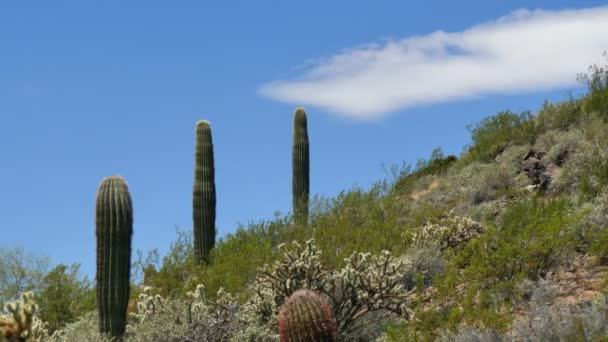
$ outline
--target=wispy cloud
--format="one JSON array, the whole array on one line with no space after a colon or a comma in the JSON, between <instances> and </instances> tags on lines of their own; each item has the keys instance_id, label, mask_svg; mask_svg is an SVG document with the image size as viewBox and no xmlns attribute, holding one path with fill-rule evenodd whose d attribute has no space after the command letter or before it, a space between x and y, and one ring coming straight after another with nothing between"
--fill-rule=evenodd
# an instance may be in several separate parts
<instances>
[{"instance_id":1,"label":"wispy cloud","mask_svg":"<svg viewBox=\"0 0 608 342\"><path fill-rule=\"evenodd\" d=\"M602 54L608 47L608 7L555 11L533 10L518 10L494 21L474 26L461 32L449 32L437 31L428 35L411 37L347 49L310 66L293 79L272 81L261 86L259 92L263 95L276 100L294 104L321 107L341 115L361 119L373 119L391 112L418 105L442 102L490 94L512 94L571 86L576 83L576 75L592 64L602 62Z\"/></svg>"}]
</instances>

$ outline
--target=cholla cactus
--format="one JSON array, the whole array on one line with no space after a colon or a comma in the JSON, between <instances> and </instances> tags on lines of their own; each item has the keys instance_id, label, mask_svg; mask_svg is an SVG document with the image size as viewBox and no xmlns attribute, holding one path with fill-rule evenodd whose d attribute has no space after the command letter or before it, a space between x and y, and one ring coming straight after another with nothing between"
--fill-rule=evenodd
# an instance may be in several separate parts
<instances>
[{"instance_id":1,"label":"cholla cactus","mask_svg":"<svg viewBox=\"0 0 608 342\"><path fill-rule=\"evenodd\" d=\"M239 308L238 302L237 298L228 293L221 287L216 294L216 298L212 300L206 297L204 292L205 288L200 283L193 292L187 293L188 301L188 308L187 319L189 324L194 324L194 322L203 320L207 321L207 335L214 336L220 340L230 335L231 329L231 325L234 324L234 318Z\"/></svg>"},{"instance_id":2,"label":"cholla cactus","mask_svg":"<svg viewBox=\"0 0 608 342\"><path fill-rule=\"evenodd\" d=\"M139 323L143 322L150 316L162 313L162 312L165 307L165 300L159 295L153 295L151 287L145 286L143 292L139 294L137 304L137 312L130 315L137 319Z\"/></svg>"},{"instance_id":3,"label":"cholla cactus","mask_svg":"<svg viewBox=\"0 0 608 342\"><path fill-rule=\"evenodd\" d=\"M313 239L307 241L305 248L296 242L292 243L293 248L289 250L283 245L279 246L280 250L284 250L284 258L259 270L253 288L255 295L251 302L264 319L268 319L276 314L276 309L294 292L300 288L313 290L327 296L333 308L339 334L346 336L359 330L367 324L365 316L370 313L375 312L407 318L408 314L406 307L411 291L403 286L403 277L409 265L400 261L395 261L387 250L378 255L372 255L368 253L354 253L344 260L345 265L341 270L330 271L319 262L320 253Z\"/></svg>"},{"instance_id":4,"label":"cholla cactus","mask_svg":"<svg viewBox=\"0 0 608 342\"><path fill-rule=\"evenodd\" d=\"M281 308L278 318L278 323L281 342L331 342L335 341L337 328L335 319L331 310L325 299L321 296L310 290L303 289L295 292L287 299Z\"/></svg>"},{"instance_id":5,"label":"cholla cactus","mask_svg":"<svg viewBox=\"0 0 608 342\"><path fill-rule=\"evenodd\" d=\"M258 300L254 304L264 319L270 320L272 316L277 314L278 309L286 298L290 296L293 292L301 288L310 289L318 289L323 287L322 281L324 281L327 273L323 268L319 260L321 254L312 238L303 246L296 241L292 242L292 248L288 249L286 244L280 244L277 248L283 255L283 260L277 260L271 265L266 264L263 268L258 269L258 273L254 286L254 290L257 294Z\"/></svg>"},{"instance_id":6,"label":"cholla cactus","mask_svg":"<svg viewBox=\"0 0 608 342\"><path fill-rule=\"evenodd\" d=\"M48 332L45 328L44 323L37 318L36 313L38 310L38 306L35 302L32 292L27 292L22 295L22 300L8 303L5 307L6 315L0 315L0 341L39 341L48 336Z\"/></svg>"},{"instance_id":7,"label":"cholla cactus","mask_svg":"<svg viewBox=\"0 0 608 342\"><path fill-rule=\"evenodd\" d=\"M438 242L442 250L457 247L482 234L485 229L480 223L470 218L458 216L452 210L434 222L428 222L423 226L419 228L416 232L406 234L405 238L411 238L413 242L420 243L430 241Z\"/></svg>"},{"instance_id":8,"label":"cholla cactus","mask_svg":"<svg viewBox=\"0 0 608 342\"><path fill-rule=\"evenodd\" d=\"M225 341L241 327L238 315L240 307L237 298L220 289L213 300L206 297L204 285L198 285L194 291L188 292L186 299L166 299L158 295L153 294L152 288L146 287L139 297L137 314L131 315L135 317L134 324L129 324L127 331L129 340L144 341L152 340L181 341L201 340L208 341Z\"/></svg>"}]
</instances>

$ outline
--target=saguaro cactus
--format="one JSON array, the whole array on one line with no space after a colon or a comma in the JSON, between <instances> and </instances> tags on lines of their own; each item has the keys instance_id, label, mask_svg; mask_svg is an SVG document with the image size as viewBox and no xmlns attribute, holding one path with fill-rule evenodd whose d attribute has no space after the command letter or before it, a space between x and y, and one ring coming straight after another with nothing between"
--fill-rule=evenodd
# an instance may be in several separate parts
<instances>
[{"instance_id":1,"label":"saguaro cactus","mask_svg":"<svg viewBox=\"0 0 608 342\"><path fill-rule=\"evenodd\" d=\"M211 129L209 121L201 120L196 125L195 167L195 171L193 193L193 217L195 261L199 264L208 260L211 249L215 246L216 193L215 184L214 159Z\"/></svg>"},{"instance_id":2,"label":"saguaro cactus","mask_svg":"<svg viewBox=\"0 0 608 342\"><path fill-rule=\"evenodd\" d=\"M131 243L133 218L131 198L126 181L121 176L111 176L103 179L98 189L96 203L97 270L96 279L97 298L99 315L99 328L101 333L106 334L118 339L124 334L126 323L129 296L131 255Z\"/></svg>"},{"instance_id":3,"label":"saguaro cactus","mask_svg":"<svg viewBox=\"0 0 608 342\"><path fill-rule=\"evenodd\" d=\"M309 143L307 129L307 115L303 108L299 108L295 111L294 118L293 145L292 156L293 179L292 180L293 210L295 221L306 225L308 218L309 184Z\"/></svg>"},{"instance_id":4,"label":"saguaro cactus","mask_svg":"<svg viewBox=\"0 0 608 342\"><path fill-rule=\"evenodd\" d=\"M285 302L279 311L278 322L280 337L280 342L333 342L336 338L337 325L335 319L331 310L324 298L310 290L302 289L293 293Z\"/></svg>"}]
</instances>

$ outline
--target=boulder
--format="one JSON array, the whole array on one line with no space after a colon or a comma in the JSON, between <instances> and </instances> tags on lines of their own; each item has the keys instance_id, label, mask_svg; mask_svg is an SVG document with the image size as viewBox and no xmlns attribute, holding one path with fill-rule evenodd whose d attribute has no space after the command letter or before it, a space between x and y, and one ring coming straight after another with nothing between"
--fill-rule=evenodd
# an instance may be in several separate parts
<instances>
[{"instance_id":1,"label":"boulder","mask_svg":"<svg viewBox=\"0 0 608 342\"><path fill-rule=\"evenodd\" d=\"M553 179L559 176L561 172L561 166L566 160L568 156L568 151L565 151L558 156L556 163L544 161L543 159L547 153L543 151L538 151L531 148L520 162L519 171L526 174L531 181L534 187L526 187L526 190L538 189L545 190Z\"/></svg>"}]
</instances>

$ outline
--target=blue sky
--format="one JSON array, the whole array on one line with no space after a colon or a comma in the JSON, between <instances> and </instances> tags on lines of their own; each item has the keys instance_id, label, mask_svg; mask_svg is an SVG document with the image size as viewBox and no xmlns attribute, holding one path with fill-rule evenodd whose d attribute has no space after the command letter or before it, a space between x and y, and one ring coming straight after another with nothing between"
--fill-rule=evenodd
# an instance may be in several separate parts
<instances>
[{"instance_id":1,"label":"blue sky","mask_svg":"<svg viewBox=\"0 0 608 342\"><path fill-rule=\"evenodd\" d=\"M401 1L348 1L236 1L212 2L106 1L0 2L0 196L0 247L21 245L28 251L49 255L55 263L80 262L85 273L95 274L94 204L97 187L102 177L118 173L128 180L134 204L133 250L158 248L164 253L175 236L175 226L190 230L195 121L210 120L214 135L217 196L217 224L220 236L234 231L238 223L272 218L274 211L289 212L291 202L291 123L293 110L301 104L308 110L311 147L311 191L328 197L356 185L366 187L385 176L381 164L414 163L440 145L446 153L459 154L470 139L466 126L501 110L536 110L545 99L562 100L576 87L575 78L608 47L606 28L594 22L606 19L605 7L573 12L564 9L591 8L605 4L600 1L426 1L417 3Z\"/></svg>"}]
</instances>

